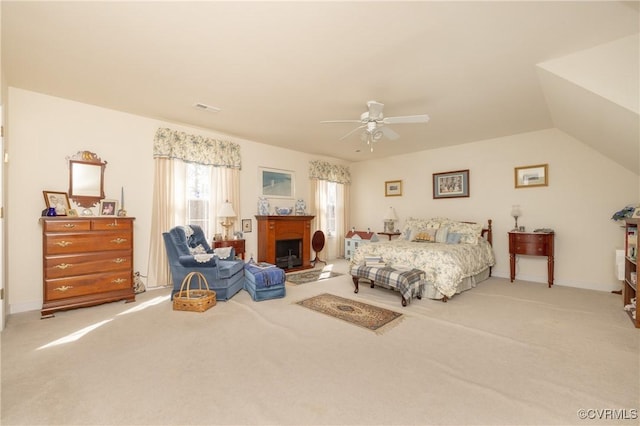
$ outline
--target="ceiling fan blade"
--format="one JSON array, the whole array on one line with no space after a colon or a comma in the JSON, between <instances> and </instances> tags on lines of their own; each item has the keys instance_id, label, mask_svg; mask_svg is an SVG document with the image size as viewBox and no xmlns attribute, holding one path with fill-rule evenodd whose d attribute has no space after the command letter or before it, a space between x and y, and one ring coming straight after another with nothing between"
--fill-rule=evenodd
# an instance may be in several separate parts
<instances>
[{"instance_id":1,"label":"ceiling fan blade","mask_svg":"<svg viewBox=\"0 0 640 426\"><path fill-rule=\"evenodd\" d=\"M369 111L369 120L376 120L381 118L383 112L384 104L374 101L368 101L367 104Z\"/></svg>"},{"instance_id":2,"label":"ceiling fan blade","mask_svg":"<svg viewBox=\"0 0 640 426\"><path fill-rule=\"evenodd\" d=\"M398 138L399 138L400 135L391 129L387 127L379 127L379 129L384 135L384 136L390 140L394 140Z\"/></svg>"},{"instance_id":3,"label":"ceiling fan blade","mask_svg":"<svg viewBox=\"0 0 640 426\"><path fill-rule=\"evenodd\" d=\"M361 123L361 120L331 120L327 121L320 121L321 124L328 123Z\"/></svg>"},{"instance_id":4,"label":"ceiling fan blade","mask_svg":"<svg viewBox=\"0 0 640 426\"><path fill-rule=\"evenodd\" d=\"M424 114L424 115L403 116L393 117L386 117L382 120L384 124L394 124L417 123L424 123L428 122L430 118L428 115Z\"/></svg>"},{"instance_id":5,"label":"ceiling fan blade","mask_svg":"<svg viewBox=\"0 0 640 426\"><path fill-rule=\"evenodd\" d=\"M366 127L366 125L362 125L362 126L357 127L346 134L339 139L340 140L342 140L346 138L357 131L361 129Z\"/></svg>"}]
</instances>

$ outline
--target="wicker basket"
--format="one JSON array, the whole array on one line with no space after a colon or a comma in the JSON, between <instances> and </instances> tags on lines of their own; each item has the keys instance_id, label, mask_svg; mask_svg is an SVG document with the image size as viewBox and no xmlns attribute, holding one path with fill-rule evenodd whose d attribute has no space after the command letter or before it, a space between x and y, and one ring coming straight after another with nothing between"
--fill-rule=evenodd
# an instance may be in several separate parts
<instances>
[{"instance_id":1,"label":"wicker basket","mask_svg":"<svg viewBox=\"0 0 640 426\"><path fill-rule=\"evenodd\" d=\"M173 298L173 310L203 312L216 305L216 295L215 291L209 290L206 278L199 272L191 272L186 275L182 282L180 290ZM192 277L197 277L198 281L198 289L191 289L190 285Z\"/></svg>"}]
</instances>

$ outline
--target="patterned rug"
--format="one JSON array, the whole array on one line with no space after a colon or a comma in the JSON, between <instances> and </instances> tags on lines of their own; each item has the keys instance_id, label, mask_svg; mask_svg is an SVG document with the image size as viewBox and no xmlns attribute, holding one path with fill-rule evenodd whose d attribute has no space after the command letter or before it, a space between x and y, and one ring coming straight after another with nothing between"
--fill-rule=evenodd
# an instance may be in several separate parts
<instances>
[{"instance_id":1,"label":"patterned rug","mask_svg":"<svg viewBox=\"0 0 640 426\"><path fill-rule=\"evenodd\" d=\"M399 323L403 318L403 314L375 306L330 294L325 293L297 302L297 304L321 313L337 318L380 334Z\"/></svg>"},{"instance_id":2,"label":"patterned rug","mask_svg":"<svg viewBox=\"0 0 640 426\"><path fill-rule=\"evenodd\" d=\"M308 283L344 275L339 273L317 269L303 272L293 273L286 274L286 281L296 285Z\"/></svg>"}]
</instances>

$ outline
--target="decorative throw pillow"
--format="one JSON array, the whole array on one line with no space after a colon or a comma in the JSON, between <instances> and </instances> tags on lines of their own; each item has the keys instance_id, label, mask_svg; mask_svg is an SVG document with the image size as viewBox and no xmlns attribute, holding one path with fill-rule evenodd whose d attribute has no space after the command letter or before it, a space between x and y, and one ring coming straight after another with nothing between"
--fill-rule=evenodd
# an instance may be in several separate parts
<instances>
[{"instance_id":1,"label":"decorative throw pillow","mask_svg":"<svg viewBox=\"0 0 640 426\"><path fill-rule=\"evenodd\" d=\"M435 242L440 243L446 243L447 241L448 231L448 227L444 226L440 226L437 230L435 237Z\"/></svg>"},{"instance_id":2,"label":"decorative throw pillow","mask_svg":"<svg viewBox=\"0 0 640 426\"><path fill-rule=\"evenodd\" d=\"M461 235L462 234L450 232L447 234L446 243L449 244L458 244L460 243Z\"/></svg>"}]
</instances>

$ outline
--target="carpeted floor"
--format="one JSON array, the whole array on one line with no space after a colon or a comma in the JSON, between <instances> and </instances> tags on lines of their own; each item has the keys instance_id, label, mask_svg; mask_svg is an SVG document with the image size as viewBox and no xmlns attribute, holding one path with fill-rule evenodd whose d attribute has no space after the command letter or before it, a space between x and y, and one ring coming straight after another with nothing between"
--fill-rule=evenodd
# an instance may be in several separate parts
<instances>
[{"instance_id":1,"label":"carpeted floor","mask_svg":"<svg viewBox=\"0 0 640 426\"><path fill-rule=\"evenodd\" d=\"M365 286L356 295L346 261L332 268L343 276L288 288L286 298L254 302L246 290L202 313L171 310L170 289L151 290L137 296L135 303L113 303L58 313L54 318L41 320L38 311L10 315L1 337L1 425L519 425L552 425L637 424L637 420L605 418L607 412L632 416L640 398L639 331L633 328L619 295L579 289L494 277L445 303L424 298L400 308L396 291ZM295 302L326 293L403 313L401 324L382 335L300 307ZM581 418L581 412L599 418Z\"/></svg>"},{"instance_id":2,"label":"carpeted floor","mask_svg":"<svg viewBox=\"0 0 640 426\"><path fill-rule=\"evenodd\" d=\"M327 293L325 293L299 301L297 304L318 312L334 317L347 322L376 332L380 334L400 322L402 318L402 314L397 312L365 303Z\"/></svg>"}]
</instances>

